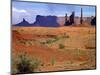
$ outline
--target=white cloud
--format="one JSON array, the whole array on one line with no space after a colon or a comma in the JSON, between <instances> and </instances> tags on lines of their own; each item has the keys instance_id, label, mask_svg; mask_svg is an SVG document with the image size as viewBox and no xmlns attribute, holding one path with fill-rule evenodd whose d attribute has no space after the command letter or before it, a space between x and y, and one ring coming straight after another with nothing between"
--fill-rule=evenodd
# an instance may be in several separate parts
<instances>
[{"instance_id":1,"label":"white cloud","mask_svg":"<svg viewBox=\"0 0 100 75\"><path fill-rule=\"evenodd\" d=\"M18 9L14 7L12 9L12 24L16 24L21 22L23 19L24 18L28 21L29 20L31 20L27 18L31 16L31 14L26 10L22 9Z\"/></svg>"},{"instance_id":2,"label":"white cloud","mask_svg":"<svg viewBox=\"0 0 100 75\"><path fill-rule=\"evenodd\" d=\"M29 14L26 10L22 9L18 9L14 7L13 6L12 10L15 14L15 12L22 13L29 15Z\"/></svg>"},{"instance_id":3,"label":"white cloud","mask_svg":"<svg viewBox=\"0 0 100 75\"><path fill-rule=\"evenodd\" d=\"M12 10L13 11L17 12L18 10L17 9L13 7Z\"/></svg>"},{"instance_id":4,"label":"white cloud","mask_svg":"<svg viewBox=\"0 0 100 75\"><path fill-rule=\"evenodd\" d=\"M13 12L26 12L26 10L21 9L23 10L21 10L14 7L12 9Z\"/></svg>"}]
</instances>

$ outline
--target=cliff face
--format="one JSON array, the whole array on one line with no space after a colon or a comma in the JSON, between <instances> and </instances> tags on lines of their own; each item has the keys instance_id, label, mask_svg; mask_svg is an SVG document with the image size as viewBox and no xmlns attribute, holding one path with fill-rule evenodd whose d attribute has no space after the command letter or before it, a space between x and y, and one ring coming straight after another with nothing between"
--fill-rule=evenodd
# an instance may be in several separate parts
<instances>
[{"instance_id":1,"label":"cliff face","mask_svg":"<svg viewBox=\"0 0 100 75\"><path fill-rule=\"evenodd\" d=\"M38 26L53 27L57 27L60 26L58 22L57 21L57 17L55 16L45 16L37 15L36 18L36 20L33 25Z\"/></svg>"}]
</instances>

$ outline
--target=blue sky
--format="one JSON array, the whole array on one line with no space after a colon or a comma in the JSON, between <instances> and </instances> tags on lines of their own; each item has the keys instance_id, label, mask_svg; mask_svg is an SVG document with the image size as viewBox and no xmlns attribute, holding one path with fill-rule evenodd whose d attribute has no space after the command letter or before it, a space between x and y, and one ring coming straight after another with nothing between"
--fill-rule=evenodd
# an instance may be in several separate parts
<instances>
[{"instance_id":1,"label":"blue sky","mask_svg":"<svg viewBox=\"0 0 100 75\"><path fill-rule=\"evenodd\" d=\"M80 16L81 8L83 8L83 16L87 17L94 16L95 16L95 6L85 6L75 5L71 5L65 4L67 5L63 4L56 4L42 3L27 2L21 2L13 1L12 4L12 24L16 24L22 21L24 17L29 23L33 23L35 21L36 15L44 15L45 16L50 15L61 16L65 16L66 12L68 15L69 16L73 10L74 12L75 10L75 16Z\"/></svg>"}]
</instances>

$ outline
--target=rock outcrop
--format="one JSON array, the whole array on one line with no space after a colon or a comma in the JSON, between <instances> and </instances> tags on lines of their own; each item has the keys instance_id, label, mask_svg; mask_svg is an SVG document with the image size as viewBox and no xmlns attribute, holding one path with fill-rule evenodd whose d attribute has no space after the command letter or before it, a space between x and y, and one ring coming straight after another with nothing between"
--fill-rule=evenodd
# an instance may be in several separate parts
<instances>
[{"instance_id":1,"label":"rock outcrop","mask_svg":"<svg viewBox=\"0 0 100 75\"><path fill-rule=\"evenodd\" d=\"M95 26L96 24L96 17L94 17L91 21L91 25Z\"/></svg>"},{"instance_id":2,"label":"rock outcrop","mask_svg":"<svg viewBox=\"0 0 100 75\"><path fill-rule=\"evenodd\" d=\"M83 11L81 7L81 12L80 23L81 25L83 22Z\"/></svg>"},{"instance_id":3,"label":"rock outcrop","mask_svg":"<svg viewBox=\"0 0 100 75\"><path fill-rule=\"evenodd\" d=\"M65 20L65 24L63 25L68 26L69 26L73 24L74 24L75 12L71 12L73 13L69 16L69 20L68 21L67 15L66 13Z\"/></svg>"},{"instance_id":4,"label":"rock outcrop","mask_svg":"<svg viewBox=\"0 0 100 75\"><path fill-rule=\"evenodd\" d=\"M33 26L23 18L23 21L15 25L16 26Z\"/></svg>"},{"instance_id":5,"label":"rock outcrop","mask_svg":"<svg viewBox=\"0 0 100 75\"><path fill-rule=\"evenodd\" d=\"M57 22L57 17L55 16L45 16L37 15L36 18L36 20L33 25L38 26L51 27L58 27L59 25Z\"/></svg>"}]
</instances>

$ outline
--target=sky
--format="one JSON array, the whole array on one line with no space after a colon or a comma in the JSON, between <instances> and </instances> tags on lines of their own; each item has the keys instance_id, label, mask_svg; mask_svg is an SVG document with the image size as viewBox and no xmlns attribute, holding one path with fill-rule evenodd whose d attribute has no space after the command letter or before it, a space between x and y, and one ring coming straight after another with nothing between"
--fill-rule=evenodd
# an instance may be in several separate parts
<instances>
[{"instance_id":1,"label":"sky","mask_svg":"<svg viewBox=\"0 0 100 75\"><path fill-rule=\"evenodd\" d=\"M29 22L30 23L34 23L35 21L36 16L39 15L47 16L49 15L61 17L59 16L65 16L66 12L68 16L70 16L73 10L74 12L75 10L75 16L79 16L80 18L81 10L82 7L83 11L83 15L84 17L88 17L95 16L95 6L90 6L76 5L62 4L47 3L43 3L29 2L14 1L12 1L12 24L15 24L20 23L23 19L24 17L25 19L25 20Z\"/></svg>"}]
</instances>

